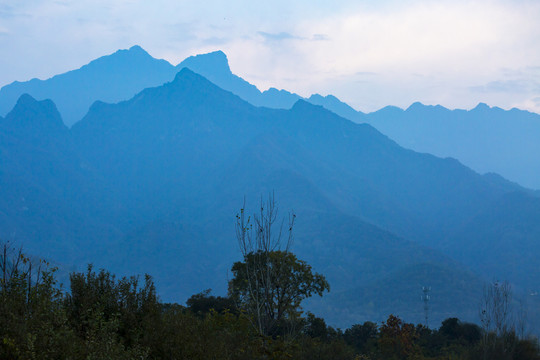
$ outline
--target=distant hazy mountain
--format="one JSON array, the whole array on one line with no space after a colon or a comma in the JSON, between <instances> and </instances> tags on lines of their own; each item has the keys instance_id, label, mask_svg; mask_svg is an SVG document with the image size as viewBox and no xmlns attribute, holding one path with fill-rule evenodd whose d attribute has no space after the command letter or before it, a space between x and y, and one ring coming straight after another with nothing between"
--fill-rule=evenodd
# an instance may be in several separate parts
<instances>
[{"instance_id":1,"label":"distant hazy mountain","mask_svg":"<svg viewBox=\"0 0 540 360\"><path fill-rule=\"evenodd\" d=\"M298 100L302 99L313 104L322 106L330 110L343 117L353 120L357 119L362 116L362 113L355 110L332 95L324 96L317 94L313 94L308 98L304 98L297 94L274 88L270 88L262 92L255 86L244 80L231 72L226 55L221 51L217 51L209 53L193 56L188 58L177 65L177 69L179 70L185 67L205 77L213 83L226 90L232 92L253 105L279 109L290 109Z\"/></svg>"},{"instance_id":2,"label":"distant hazy mountain","mask_svg":"<svg viewBox=\"0 0 540 360\"><path fill-rule=\"evenodd\" d=\"M453 157L481 173L494 172L529 188L540 189L540 115L516 109L507 111L481 104L469 111L461 110L450 110L440 106L426 106L416 102L405 110L390 107L362 116L361 121L369 123L404 147L421 152L426 152L443 157Z\"/></svg>"},{"instance_id":3,"label":"distant hazy mountain","mask_svg":"<svg viewBox=\"0 0 540 360\"><path fill-rule=\"evenodd\" d=\"M320 105L344 118L354 121L358 122L362 119L363 113L359 111L357 111L347 104L341 101L333 95L322 96L318 94L313 94L306 100L315 105Z\"/></svg>"},{"instance_id":4,"label":"distant hazy mountain","mask_svg":"<svg viewBox=\"0 0 540 360\"><path fill-rule=\"evenodd\" d=\"M188 68L195 72L204 76L213 83L220 87L229 91L239 96L252 104L259 106L261 93L256 86L233 74L230 69L226 55L221 51L217 51L209 53L192 56L187 58L176 66L177 71Z\"/></svg>"},{"instance_id":5,"label":"distant hazy mountain","mask_svg":"<svg viewBox=\"0 0 540 360\"><path fill-rule=\"evenodd\" d=\"M266 142L283 141L280 134L268 139L267 130L285 132L285 139L295 139L290 143L282 144L280 152L296 155L286 164L293 170L305 169L317 172L307 174L309 179L327 182L320 188L347 213L355 211L376 224L412 239L433 242L432 233L453 227L455 219L475 214L485 200L491 200L505 192L499 184L494 184L451 159L442 160L429 155L422 155L405 150L367 125L355 125L322 108L300 101L288 112L254 107L189 71L181 71L176 80L161 87L145 90L129 101L114 105L96 103L85 118L72 129L77 143L85 149L85 157L91 161L94 167L109 174L108 178L124 182L124 188L142 188L162 183L168 179L177 179L173 187L179 187L178 180L186 178L182 188L212 186L211 172L226 171L219 165L225 166L237 156L253 154ZM147 177L138 176L143 162L152 170ZM300 138L310 140L294 151ZM444 209L444 217L433 209ZM200 178L193 182L193 174L199 174ZM392 214L384 213L388 208L392 208ZM234 174L234 170L227 169L227 174ZM287 146L296 146L288 152ZM421 230L417 228L420 223L424 224ZM210 156L207 149L214 149ZM185 169L190 169L190 174L185 173ZM341 191L340 196L333 191Z\"/></svg>"},{"instance_id":6,"label":"distant hazy mountain","mask_svg":"<svg viewBox=\"0 0 540 360\"><path fill-rule=\"evenodd\" d=\"M419 103L413 104L406 110L390 106L369 114L358 111L331 95L325 97L315 94L304 100L316 105L320 105L347 119L361 123L368 123L397 142L402 146L416 151L429 153L442 157L452 157L481 173L495 172L526 187L540 190L540 140L540 115L515 109L508 111L481 104L471 111L459 110L450 110L440 106L426 106ZM177 68L187 67L204 76L217 85L237 95L254 105L275 108L289 109L301 97L296 94L272 88L261 93L256 87L231 73L225 54L220 51L191 57L179 64Z\"/></svg>"},{"instance_id":7,"label":"distant hazy mountain","mask_svg":"<svg viewBox=\"0 0 540 360\"><path fill-rule=\"evenodd\" d=\"M360 323L366 318L379 323L387 319L389 313L401 317L404 313L415 319L417 323L425 324L425 316L422 287L426 286L430 287L428 309L428 326L433 327L439 326L442 321L459 313L462 320L478 322L478 301L482 296L484 282L472 273L463 269L439 264L419 262L399 269L375 280L367 282L356 288L346 291L330 293L327 299L312 299L314 312L328 314L326 321L337 324Z\"/></svg>"},{"instance_id":8,"label":"distant hazy mountain","mask_svg":"<svg viewBox=\"0 0 540 360\"><path fill-rule=\"evenodd\" d=\"M114 210L108 198L102 197L103 190L99 176L92 172L78 156L76 148L69 130L62 122L54 104L49 100L39 102L28 95L22 95L14 108L0 123L0 239L20 241L32 252L41 256L67 262L82 260L87 261L99 256L110 240L121 236L112 227L102 221L103 208ZM100 238L102 242L91 245L86 241ZM84 254L79 250L84 249Z\"/></svg>"},{"instance_id":9,"label":"distant hazy mountain","mask_svg":"<svg viewBox=\"0 0 540 360\"><path fill-rule=\"evenodd\" d=\"M173 79L176 72L186 67L204 76L220 87L236 94L253 105L275 108L289 109L301 96L287 91L271 88L263 92L259 91L256 86L231 73L226 55L221 51L189 57L175 67L166 61L153 58L139 46L134 46L128 50L119 50L113 54L101 57L78 69L58 75L46 80L34 79L23 82L15 82L0 88L0 115L4 115L13 108L20 95L27 93L40 100L51 99L55 102L66 125L71 126L86 114L91 104L96 101L116 102L128 99L145 88L161 85ZM333 97L323 97L315 95L308 100L314 103L324 105L340 114L339 110L348 106Z\"/></svg>"},{"instance_id":10,"label":"distant hazy mountain","mask_svg":"<svg viewBox=\"0 0 540 360\"><path fill-rule=\"evenodd\" d=\"M290 110L256 107L185 68L171 82L142 91L129 100L114 104L96 102L82 120L67 130L50 101L38 102L24 95L14 110L0 122L1 197L0 210L1 237L14 236L33 250L52 249L48 252L63 262L83 258L122 273L147 272L155 275L166 300L182 301L209 286L224 293L227 271L238 256L234 234L234 217L246 195L249 209L255 209L259 196L275 191L282 213L293 208L298 218L294 250L317 269L327 275L336 293L373 289L378 280L393 285L404 271L420 274L418 280L441 288L436 293L453 293L467 303L456 316L470 317L479 302L467 299L468 286L454 286L455 282L477 284L480 280L467 271L452 271L461 266L435 249L445 249L450 255L466 249L469 242L460 242L464 230L472 244L490 241L493 249L511 242L517 253L538 254L538 243L528 240L536 236L538 206L535 198L520 187L495 176L481 176L452 159L442 159L404 149L367 124L356 124L300 99ZM529 288L539 276L536 259L525 256L517 267L512 254L479 251L473 256L455 257L487 278L509 278L518 287ZM433 276L441 272L417 271L419 266L441 266L451 282L446 285ZM486 222L493 218L501 219L501 231L495 238ZM417 302L409 304L410 312L399 314L411 321L418 321ZM403 295L397 293L378 306L384 309ZM494 214L493 205L505 203ZM404 292L416 291L413 284ZM437 309L439 318L447 313Z\"/></svg>"},{"instance_id":11,"label":"distant hazy mountain","mask_svg":"<svg viewBox=\"0 0 540 360\"><path fill-rule=\"evenodd\" d=\"M394 107L388 107L369 114L358 112L332 95L323 96L316 94L304 100L324 107L347 119L357 122L370 124L406 148L443 157L452 157L481 173L494 172L529 188L540 189L540 144L537 140L540 136L540 115L515 109L506 111L481 104L473 110L449 110L441 106L427 106L417 103L405 110ZM160 85L172 79L176 72L186 67L202 75L218 86L239 96L253 105L273 108L288 109L302 97L297 94L273 88L261 92L253 85L231 73L226 55L220 51L189 57L175 67L163 60L154 59L137 45L128 50L120 50L113 54L95 60L79 69L44 80L35 79L25 82L15 82L0 89L0 115L6 114L14 105L20 95L27 93L38 99L52 99L57 105L65 123L70 126L81 119L94 101L116 102L128 99L145 88Z\"/></svg>"},{"instance_id":12,"label":"distant hazy mountain","mask_svg":"<svg viewBox=\"0 0 540 360\"><path fill-rule=\"evenodd\" d=\"M39 100L52 99L58 108L66 125L70 126L81 119L87 112L91 104L96 100L115 102L130 98L143 89L148 87L157 86L171 80L176 72L175 68L168 62L151 57L148 53L138 46L134 46L128 50L120 50L110 55L101 57L78 69L58 75L46 80L33 79L25 82L15 82L0 88L0 116L11 110L20 96L26 93Z\"/></svg>"}]
</instances>

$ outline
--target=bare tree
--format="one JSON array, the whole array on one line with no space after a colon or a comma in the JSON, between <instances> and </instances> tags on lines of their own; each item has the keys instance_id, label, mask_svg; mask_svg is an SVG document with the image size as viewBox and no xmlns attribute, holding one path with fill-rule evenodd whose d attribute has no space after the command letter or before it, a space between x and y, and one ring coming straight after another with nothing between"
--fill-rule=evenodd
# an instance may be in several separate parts
<instances>
[{"instance_id":1,"label":"bare tree","mask_svg":"<svg viewBox=\"0 0 540 360\"><path fill-rule=\"evenodd\" d=\"M0 289L4 297L8 291L9 292L14 283L23 281L26 283L27 301L30 301L30 293L33 288L37 288L41 282L42 270L43 266L47 267L50 265L45 261L40 259L36 261L23 254L22 247L17 248L8 241L3 243L1 246L0 255Z\"/></svg>"},{"instance_id":2,"label":"bare tree","mask_svg":"<svg viewBox=\"0 0 540 360\"><path fill-rule=\"evenodd\" d=\"M236 299L241 302L250 304L250 310L253 314L254 326L260 334L267 334L270 327L268 313L272 311L269 306L269 300L272 296L271 291L275 288L273 272L270 259L270 252L281 250L285 252L289 251L293 241L293 228L296 215L292 211L289 215L288 230L284 239L283 232L284 218L276 231L275 224L278 219L278 210L276 206L275 197L272 192L265 203L261 196L259 212L252 216L246 215L246 203L245 199L239 214L236 215L236 235L241 253L245 261L246 287L246 293L247 299Z\"/></svg>"},{"instance_id":3,"label":"bare tree","mask_svg":"<svg viewBox=\"0 0 540 360\"><path fill-rule=\"evenodd\" d=\"M239 245L240 250L243 256L260 251L267 253L278 250L288 252L293 242L293 227L296 216L292 211L289 215L288 229L285 241L283 241L283 227L285 218L283 218L276 234L273 227L278 219L278 209L276 205L274 193L268 195L268 199L265 203L261 196L259 212L246 218L246 213L245 209L246 205L245 199L239 214L236 215L236 235Z\"/></svg>"},{"instance_id":4,"label":"bare tree","mask_svg":"<svg viewBox=\"0 0 540 360\"><path fill-rule=\"evenodd\" d=\"M259 211L251 217L246 215L244 199L244 206L236 217L236 234L243 261L234 263L232 269L234 277L229 283L229 294L236 302L238 307L247 311L256 330L262 335L281 335L290 338L296 334L296 330L301 313L301 302L315 294L322 296L330 287L323 275L313 272L310 265L296 257L290 250L293 240L293 229L296 217L294 213L289 213L287 227L285 228L286 218L279 219L274 194L270 194L266 202L261 198Z\"/></svg>"},{"instance_id":5,"label":"bare tree","mask_svg":"<svg viewBox=\"0 0 540 360\"><path fill-rule=\"evenodd\" d=\"M512 306L512 295L511 286L507 281L503 282L496 281L485 286L481 303L480 312L480 318L483 330L482 344L484 359L511 359L515 348L517 339Z\"/></svg>"},{"instance_id":6,"label":"bare tree","mask_svg":"<svg viewBox=\"0 0 540 360\"><path fill-rule=\"evenodd\" d=\"M527 325L527 320L526 322L527 316L528 316L526 302L525 304L524 300L519 300L519 306L516 312L516 316L515 323L516 333L519 339L525 339L526 337Z\"/></svg>"}]
</instances>

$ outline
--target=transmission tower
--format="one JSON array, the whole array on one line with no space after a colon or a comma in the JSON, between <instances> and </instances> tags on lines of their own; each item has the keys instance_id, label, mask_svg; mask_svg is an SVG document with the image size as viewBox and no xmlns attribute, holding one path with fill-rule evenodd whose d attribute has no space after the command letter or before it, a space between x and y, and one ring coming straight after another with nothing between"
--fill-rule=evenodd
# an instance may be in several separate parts
<instances>
[{"instance_id":1,"label":"transmission tower","mask_svg":"<svg viewBox=\"0 0 540 360\"><path fill-rule=\"evenodd\" d=\"M421 298L424 304L424 305L425 327L428 328L429 308L430 295L429 294L431 290L431 286L423 286L422 288L423 294Z\"/></svg>"}]
</instances>

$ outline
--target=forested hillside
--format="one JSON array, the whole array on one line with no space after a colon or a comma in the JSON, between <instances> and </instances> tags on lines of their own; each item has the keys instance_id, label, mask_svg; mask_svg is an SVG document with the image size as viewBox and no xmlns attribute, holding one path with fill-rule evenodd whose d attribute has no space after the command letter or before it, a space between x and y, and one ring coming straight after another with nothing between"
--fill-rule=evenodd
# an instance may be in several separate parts
<instances>
[{"instance_id":1,"label":"forested hillside","mask_svg":"<svg viewBox=\"0 0 540 360\"><path fill-rule=\"evenodd\" d=\"M85 271L70 273L69 288L63 288L57 279L57 268L51 267L46 261L29 258L11 245L4 242L0 254L0 357L7 359L95 359L302 359L480 359L540 359L537 339L524 337L508 318L502 318L503 325L481 327L452 318L445 319L439 326L430 328L405 322L392 314L382 323L367 322L355 324L344 330L328 326L323 318L300 311L301 298L317 294L322 295L327 285L323 275L313 274L309 265L288 252L247 252L243 262L237 262L232 268L234 275L229 284L229 297L213 296L209 290L190 296L186 306L162 302L150 275L118 278L108 271L90 266ZM244 272L254 254L272 259L272 288L278 290L282 284L289 284L284 297L276 296L276 301L285 312L281 318L275 313L260 314L254 305L251 287L243 285L247 281L254 286L258 283ZM490 321L495 319L496 307L508 305L495 296L485 298ZM257 319L264 319L271 327L259 327ZM502 289L496 283L491 289L497 294ZM252 295L244 297L235 294Z\"/></svg>"},{"instance_id":2,"label":"forested hillside","mask_svg":"<svg viewBox=\"0 0 540 360\"><path fill-rule=\"evenodd\" d=\"M223 294L228 265L236 259L232 221L245 196L249 208L255 208L260 196L273 192L277 195L281 211L294 210L299 221L295 244L298 254L324 271L334 285L334 293L353 294L355 290L396 282L400 273L418 266L439 266L451 282L441 282L428 270L409 289L406 298L388 288L382 298L389 306L396 299L409 299L401 315L408 321L421 321L421 287L437 284L437 294L456 293L463 301L456 316L468 321L477 321L477 302L468 295L481 282L495 278L511 280L521 297L534 292L538 271L534 258L523 257L516 267L516 252L468 251L460 241L466 231L470 244L490 238L490 248L497 248L511 240L520 253L535 254L538 249L534 239L538 233L536 215L540 205L532 193L496 177L479 175L453 159L442 159L404 149L369 125L352 123L323 108L300 100L289 111L255 107L185 68L170 83L142 91L130 100L116 104L94 103L87 115L70 129L63 125L53 103L24 95L0 124L3 209L0 215L3 237L23 243L30 251L70 266L92 262L122 274L153 272L166 300L180 301L201 289L201 281ZM498 223L509 229L493 238L491 228L483 226L494 210L493 204L513 198L497 210ZM347 327L352 320L382 320L386 314L357 312L367 317L334 316L332 323ZM444 306L433 306L433 319L438 323L449 315ZM368 298L349 295L354 307L364 308ZM323 316L338 315L327 302Z\"/></svg>"}]
</instances>

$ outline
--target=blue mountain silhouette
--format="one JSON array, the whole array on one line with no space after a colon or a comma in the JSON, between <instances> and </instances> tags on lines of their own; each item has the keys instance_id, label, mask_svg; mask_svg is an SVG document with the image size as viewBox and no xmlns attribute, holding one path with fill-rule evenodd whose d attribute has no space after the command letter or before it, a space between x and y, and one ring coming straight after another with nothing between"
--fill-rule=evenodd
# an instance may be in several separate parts
<instances>
[{"instance_id":1,"label":"blue mountain silhouette","mask_svg":"<svg viewBox=\"0 0 540 360\"><path fill-rule=\"evenodd\" d=\"M526 187L540 190L540 144L537 140L540 136L540 115L515 109L508 111L482 104L472 110L449 110L441 106L426 106L416 102L405 110L394 107L387 107L375 112L367 114L358 111L331 95L323 96L315 94L304 100L317 105L321 105L341 116L355 122L370 124L406 148L443 157L452 157L481 173L495 172ZM51 99L56 103L65 123L70 126L81 119L94 101L115 102L128 99L146 87L158 86L173 79L178 71L186 67L204 76L216 85L237 95L254 105L275 108L289 109L301 96L287 91L272 88L262 92L254 86L231 72L226 55L220 51L189 57L175 67L164 60L154 59L137 45L127 50L121 50L111 55L102 57L79 69L44 80L35 79L23 83L15 82L0 89L0 115L5 115L14 105L20 95L27 93L38 99Z\"/></svg>"},{"instance_id":2,"label":"blue mountain silhouette","mask_svg":"<svg viewBox=\"0 0 540 360\"><path fill-rule=\"evenodd\" d=\"M208 286L224 293L226 270L238 256L234 234L234 216L246 195L248 209L255 209L260 195L275 190L281 210L294 209L298 218L294 251L329 278L337 297L325 305L328 315L339 306L340 297L364 289L372 291L378 281L388 284L384 293L389 295L387 306L412 290L409 285L395 286L402 271L414 278L436 282L443 293L463 294L460 317L474 321L478 301L464 295L483 280L465 269L472 268L483 278L507 278L522 289L533 288L540 278L535 259L524 256L516 267L516 255L538 253L538 243L530 240L540 235L536 215L540 205L532 193L495 175L482 176L452 159L445 159L404 149L369 125L353 123L321 107L299 99L290 110L256 107L188 69L182 68L171 82L144 90L128 100L113 104L95 102L84 118L69 129L59 123L59 116L50 101L39 102L25 95L0 124L0 161L4 165L0 174L0 222L4 237L15 232L31 251L48 250L47 254L61 261L79 259L120 272L149 272L155 275L166 300L180 301ZM30 126L16 133L12 125L27 120L51 130L39 131ZM517 252L479 251L481 245L495 249L511 242ZM422 321L412 302L409 313L400 314L409 321ZM366 298L349 299L353 309L366 309ZM490 241L493 230L489 225L493 218L501 224L500 233ZM333 321L347 326L347 317L339 313ZM430 271L450 281L445 285L430 275ZM448 313L436 310L434 320L442 320ZM450 299L440 307L453 308ZM466 243L461 240L465 231L469 237Z\"/></svg>"},{"instance_id":3,"label":"blue mountain silhouette","mask_svg":"<svg viewBox=\"0 0 540 360\"><path fill-rule=\"evenodd\" d=\"M25 82L15 82L0 88L0 115L4 115L11 109L22 94L27 93L39 100L50 99L54 101L66 124L70 126L82 118L87 112L91 104L97 100L112 102L128 99L143 89L148 87L160 85L173 78L176 72L173 66L164 60L156 60L139 46L134 46L127 50L120 50L110 55L101 57L78 69L58 75L46 80L33 79Z\"/></svg>"}]
</instances>

